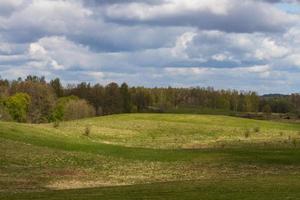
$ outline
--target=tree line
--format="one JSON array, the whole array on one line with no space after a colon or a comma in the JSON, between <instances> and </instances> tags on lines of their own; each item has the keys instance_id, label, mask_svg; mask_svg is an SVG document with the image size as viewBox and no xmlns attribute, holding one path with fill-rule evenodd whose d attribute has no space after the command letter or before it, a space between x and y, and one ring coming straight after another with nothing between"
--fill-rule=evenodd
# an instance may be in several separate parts
<instances>
[{"instance_id":1,"label":"tree line","mask_svg":"<svg viewBox=\"0 0 300 200\"><path fill-rule=\"evenodd\" d=\"M200 87L186 88L171 88L173 87L161 88L130 87L125 83L119 85L116 83L110 83L106 85L94 84L83 82L76 85L71 85L63 86L59 78L47 82L44 77L33 76L29 75L24 80L20 78L13 80L0 79L0 119L5 120L11 120L21 122L40 123L56 121L69 120L95 116L123 113L150 112L170 112L184 108L189 107L205 108L215 110L221 110L233 112L264 112L268 113L275 112L281 113L296 112L300 111L300 94L295 94L284 96L259 96L254 92L249 91L225 90L216 90L211 87L204 88Z\"/></svg>"}]
</instances>

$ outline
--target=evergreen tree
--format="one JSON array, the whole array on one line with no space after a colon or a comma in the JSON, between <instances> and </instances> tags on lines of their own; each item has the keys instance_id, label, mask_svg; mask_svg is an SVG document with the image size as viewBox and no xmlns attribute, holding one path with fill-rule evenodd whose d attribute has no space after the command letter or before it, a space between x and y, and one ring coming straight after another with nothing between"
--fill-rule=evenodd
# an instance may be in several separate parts
<instances>
[{"instance_id":1,"label":"evergreen tree","mask_svg":"<svg viewBox=\"0 0 300 200\"><path fill-rule=\"evenodd\" d=\"M57 97L62 97L63 95L63 88L62 86L59 78L57 78L55 79L50 81L50 85L51 85Z\"/></svg>"},{"instance_id":2,"label":"evergreen tree","mask_svg":"<svg viewBox=\"0 0 300 200\"><path fill-rule=\"evenodd\" d=\"M123 112L126 113L130 113L132 108L131 96L129 90L128 85L125 83L123 83L120 88L120 91L122 96Z\"/></svg>"},{"instance_id":3,"label":"evergreen tree","mask_svg":"<svg viewBox=\"0 0 300 200\"><path fill-rule=\"evenodd\" d=\"M109 83L105 88L104 107L103 107L105 115L106 114L122 113L123 104L122 106L122 95L121 95L119 87L117 83Z\"/></svg>"}]
</instances>

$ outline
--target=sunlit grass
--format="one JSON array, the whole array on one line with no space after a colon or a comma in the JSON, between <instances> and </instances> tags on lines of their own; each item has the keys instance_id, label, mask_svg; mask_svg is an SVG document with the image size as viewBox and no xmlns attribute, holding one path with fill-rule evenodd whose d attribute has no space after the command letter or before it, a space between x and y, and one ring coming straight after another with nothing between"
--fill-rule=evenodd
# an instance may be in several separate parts
<instances>
[{"instance_id":1,"label":"sunlit grass","mask_svg":"<svg viewBox=\"0 0 300 200\"><path fill-rule=\"evenodd\" d=\"M146 184L161 182L180 181L167 186L171 188L176 186L186 187L182 181L193 181L185 184L193 184L209 188L213 185L222 188L227 191L251 178L250 186L263 182L261 177L267 179L282 180L286 188L290 177L300 176L300 125L293 123L284 123L246 119L223 116L171 114L123 114L60 123L56 128L51 124L43 124L37 125L0 122L0 191L8 193L26 191L46 191L56 189L66 189ZM216 185L213 180L225 181L223 185ZM300 187L299 182L295 181L291 188ZM273 185L268 185L267 190L274 191ZM151 191L153 187L146 185L147 191ZM86 134L86 127L90 127L89 134ZM243 194L237 191L237 196ZM245 136L246 130L250 134ZM128 188L129 193L133 188Z\"/></svg>"},{"instance_id":2,"label":"sunlit grass","mask_svg":"<svg viewBox=\"0 0 300 200\"><path fill-rule=\"evenodd\" d=\"M70 122L65 122L60 125L54 133L76 138L81 138L86 126L90 126L91 132L89 139L94 142L110 144L115 144L133 147L164 148L164 149L175 148L195 148L212 147L219 144L226 143L237 143L241 142L254 143L278 143L293 139L300 140L300 125L293 123L293 124L246 119L223 116L200 115L148 114L135 114L131 115L117 115ZM40 128L53 131L52 125L40 125ZM248 136L245 138L245 131L249 131Z\"/></svg>"}]
</instances>

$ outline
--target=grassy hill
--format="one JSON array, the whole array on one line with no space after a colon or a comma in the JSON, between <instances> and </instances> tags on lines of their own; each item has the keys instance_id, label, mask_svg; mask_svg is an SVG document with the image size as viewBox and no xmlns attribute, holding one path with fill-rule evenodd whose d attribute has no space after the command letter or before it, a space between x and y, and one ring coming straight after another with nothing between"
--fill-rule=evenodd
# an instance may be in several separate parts
<instances>
[{"instance_id":1,"label":"grassy hill","mask_svg":"<svg viewBox=\"0 0 300 200\"><path fill-rule=\"evenodd\" d=\"M0 122L0 199L148 199L300 199L300 124L253 120L223 116L174 114L123 114L61 123L56 129L50 124L35 125ZM90 130L89 136L85 135L86 128Z\"/></svg>"}]
</instances>

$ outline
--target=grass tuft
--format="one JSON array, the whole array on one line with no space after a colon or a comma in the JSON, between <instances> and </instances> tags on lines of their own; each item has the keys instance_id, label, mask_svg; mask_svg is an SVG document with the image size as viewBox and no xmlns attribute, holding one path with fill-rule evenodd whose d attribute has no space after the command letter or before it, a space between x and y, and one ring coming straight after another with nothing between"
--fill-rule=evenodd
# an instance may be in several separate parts
<instances>
[{"instance_id":1,"label":"grass tuft","mask_svg":"<svg viewBox=\"0 0 300 200\"><path fill-rule=\"evenodd\" d=\"M256 127L253 129L255 133L259 133L260 131L260 127Z\"/></svg>"},{"instance_id":2,"label":"grass tuft","mask_svg":"<svg viewBox=\"0 0 300 200\"><path fill-rule=\"evenodd\" d=\"M251 130L247 129L244 131L244 136L245 138L249 138L250 136L250 131Z\"/></svg>"},{"instance_id":3,"label":"grass tuft","mask_svg":"<svg viewBox=\"0 0 300 200\"><path fill-rule=\"evenodd\" d=\"M293 138L292 141L293 146L296 147L297 147L297 142L296 138Z\"/></svg>"},{"instance_id":4,"label":"grass tuft","mask_svg":"<svg viewBox=\"0 0 300 200\"><path fill-rule=\"evenodd\" d=\"M279 134L282 138L283 135L283 132L281 131L280 130Z\"/></svg>"},{"instance_id":5,"label":"grass tuft","mask_svg":"<svg viewBox=\"0 0 300 200\"><path fill-rule=\"evenodd\" d=\"M89 137L91 133L91 129L90 126L86 126L84 130L84 134L82 135Z\"/></svg>"},{"instance_id":6,"label":"grass tuft","mask_svg":"<svg viewBox=\"0 0 300 200\"><path fill-rule=\"evenodd\" d=\"M58 121L54 121L53 124L53 128L58 128L60 126L60 122Z\"/></svg>"}]
</instances>

